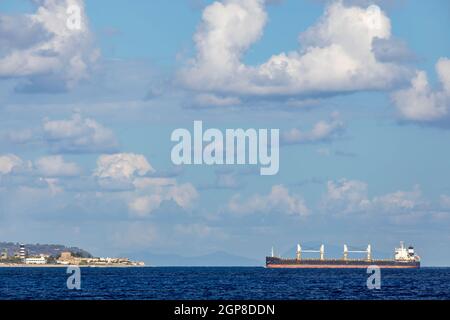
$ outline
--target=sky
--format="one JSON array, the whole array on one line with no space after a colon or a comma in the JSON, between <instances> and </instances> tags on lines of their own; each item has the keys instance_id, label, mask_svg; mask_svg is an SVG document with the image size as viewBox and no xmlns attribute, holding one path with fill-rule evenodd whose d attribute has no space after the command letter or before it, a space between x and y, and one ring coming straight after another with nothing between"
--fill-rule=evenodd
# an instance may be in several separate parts
<instances>
[{"instance_id":1,"label":"sky","mask_svg":"<svg viewBox=\"0 0 450 320\"><path fill-rule=\"evenodd\" d=\"M391 254L401 240L414 246L426 266L450 265L450 131L450 3L446 0L341 0L223 0L219 1L189 0L161 1L85 0L0 0L0 240L30 243L59 243L83 248L100 256L148 252L193 256L222 251L263 261L273 245L281 254L298 243L322 243L365 248L369 242L376 251ZM204 128L233 129L280 129L280 171L274 176L261 176L256 165L173 165L171 133L180 127L193 131L194 120L202 120ZM80 29L67 27L68 7L80 7Z\"/></svg>"}]
</instances>

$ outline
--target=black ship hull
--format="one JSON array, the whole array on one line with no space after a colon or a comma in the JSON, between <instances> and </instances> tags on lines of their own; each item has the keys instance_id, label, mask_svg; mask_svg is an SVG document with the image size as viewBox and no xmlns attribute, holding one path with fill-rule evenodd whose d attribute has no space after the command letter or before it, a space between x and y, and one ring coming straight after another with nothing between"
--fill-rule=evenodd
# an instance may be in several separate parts
<instances>
[{"instance_id":1,"label":"black ship hull","mask_svg":"<svg viewBox=\"0 0 450 320\"><path fill-rule=\"evenodd\" d=\"M269 268L340 268L366 268L369 266L376 266L380 268L420 268L420 261L406 261L384 260L360 260L350 259L346 260L342 259L303 259L299 260L295 259L284 259L276 257L266 257L266 267Z\"/></svg>"}]
</instances>

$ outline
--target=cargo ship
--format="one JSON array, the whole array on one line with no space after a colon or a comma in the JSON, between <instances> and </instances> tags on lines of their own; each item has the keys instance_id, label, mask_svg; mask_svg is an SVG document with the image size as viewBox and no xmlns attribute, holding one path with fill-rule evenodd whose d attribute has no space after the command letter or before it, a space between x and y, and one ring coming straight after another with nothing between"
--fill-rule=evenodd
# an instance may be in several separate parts
<instances>
[{"instance_id":1,"label":"cargo ship","mask_svg":"<svg viewBox=\"0 0 450 320\"><path fill-rule=\"evenodd\" d=\"M402 241L399 248L395 248L394 255L394 259L373 259L371 245L369 244L365 250L349 250L348 246L344 244L343 258L339 259L329 259L325 258L325 248L322 244L318 250L304 250L299 243L297 246L297 253L296 258L287 258L275 257L273 247L271 257L266 257L266 267L269 268L327 268L366 268L369 266L377 266L381 268L420 268L420 257L415 252L412 246L406 247ZM349 253L361 253L365 254L365 257L361 259L353 259L349 258ZM320 253L320 258L303 258L302 253Z\"/></svg>"}]
</instances>

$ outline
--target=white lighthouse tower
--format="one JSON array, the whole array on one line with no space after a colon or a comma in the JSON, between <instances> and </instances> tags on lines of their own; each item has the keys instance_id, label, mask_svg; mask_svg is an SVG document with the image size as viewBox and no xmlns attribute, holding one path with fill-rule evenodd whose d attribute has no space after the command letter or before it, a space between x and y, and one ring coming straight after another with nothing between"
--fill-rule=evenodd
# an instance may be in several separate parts
<instances>
[{"instance_id":1,"label":"white lighthouse tower","mask_svg":"<svg viewBox=\"0 0 450 320\"><path fill-rule=\"evenodd\" d=\"M24 244L20 244L19 255L20 259L23 261L25 261L26 257L26 249Z\"/></svg>"}]
</instances>

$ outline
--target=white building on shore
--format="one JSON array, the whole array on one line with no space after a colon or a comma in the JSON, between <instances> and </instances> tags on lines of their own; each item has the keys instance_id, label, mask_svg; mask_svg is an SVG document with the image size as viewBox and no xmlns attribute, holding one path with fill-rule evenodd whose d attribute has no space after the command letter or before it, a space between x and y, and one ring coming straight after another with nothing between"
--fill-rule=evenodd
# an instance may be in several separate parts
<instances>
[{"instance_id":1,"label":"white building on shore","mask_svg":"<svg viewBox=\"0 0 450 320\"><path fill-rule=\"evenodd\" d=\"M25 259L25 264L45 264L47 263L47 259L43 256L39 256L41 257L30 257Z\"/></svg>"}]
</instances>

